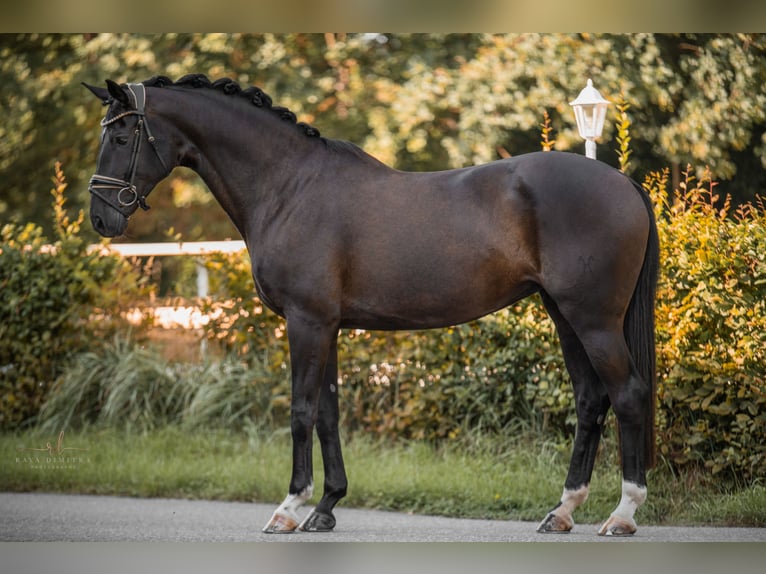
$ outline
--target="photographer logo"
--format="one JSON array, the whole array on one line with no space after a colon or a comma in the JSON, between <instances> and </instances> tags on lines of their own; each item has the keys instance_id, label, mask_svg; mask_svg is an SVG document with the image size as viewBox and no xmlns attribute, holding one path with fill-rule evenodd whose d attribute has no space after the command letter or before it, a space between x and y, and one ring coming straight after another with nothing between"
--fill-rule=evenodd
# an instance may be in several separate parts
<instances>
[{"instance_id":1,"label":"photographer logo","mask_svg":"<svg viewBox=\"0 0 766 574\"><path fill-rule=\"evenodd\" d=\"M55 444L48 442L41 448L33 448L21 447L17 448L18 455L14 461L19 465L25 465L32 469L47 470L73 470L84 464L92 462L87 454L79 454L89 452L89 448L81 448L64 446L64 431L61 431Z\"/></svg>"}]
</instances>

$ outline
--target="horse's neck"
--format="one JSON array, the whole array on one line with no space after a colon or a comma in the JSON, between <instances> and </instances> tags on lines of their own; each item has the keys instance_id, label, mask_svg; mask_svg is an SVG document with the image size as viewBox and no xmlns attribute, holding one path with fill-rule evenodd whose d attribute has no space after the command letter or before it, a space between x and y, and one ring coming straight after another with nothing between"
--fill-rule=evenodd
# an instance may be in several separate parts
<instances>
[{"instance_id":1,"label":"horse's neck","mask_svg":"<svg viewBox=\"0 0 766 574\"><path fill-rule=\"evenodd\" d=\"M271 203L289 201L289 194L285 193L293 173L299 168L308 154L315 150L317 142L300 132L299 128L284 121L269 110L249 109L236 100L236 96L202 97L181 92L184 102L166 102L168 116L182 135L181 165L191 168L202 178L242 235L246 236L249 218L257 210L263 212Z\"/></svg>"}]
</instances>

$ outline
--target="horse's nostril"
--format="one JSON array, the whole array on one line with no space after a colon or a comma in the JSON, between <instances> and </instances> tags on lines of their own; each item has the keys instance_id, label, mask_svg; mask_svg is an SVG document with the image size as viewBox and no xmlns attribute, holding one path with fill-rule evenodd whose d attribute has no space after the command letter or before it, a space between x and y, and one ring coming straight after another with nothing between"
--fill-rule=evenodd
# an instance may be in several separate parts
<instances>
[{"instance_id":1,"label":"horse's nostril","mask_svg":"<svg viewBox=\"0 0 766 574\"><path fill-rule=\"evenodd\" d=\"M93 216L92 219L92 224L94 228L98 233L103 234L104 228L105 230L103 222L99 216Z\"/></svg>"}]
</instances>

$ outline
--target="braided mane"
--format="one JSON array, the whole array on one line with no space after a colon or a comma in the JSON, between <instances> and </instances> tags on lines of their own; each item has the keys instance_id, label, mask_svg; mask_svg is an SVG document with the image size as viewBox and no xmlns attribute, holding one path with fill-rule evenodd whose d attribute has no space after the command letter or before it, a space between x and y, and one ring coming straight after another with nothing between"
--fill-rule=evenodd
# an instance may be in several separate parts
<instances>
[{"instance_id":1,"label":"braided mane","mask_svg":"<svg viewBox=\"0 0 766 574\"><path fill-rule=\"evenodd\" d=\"M348 154L362 160L377 164L382 163L351 142L321 137L318 129L303 122L298 122L295 114L287 108L273 105L272 98L258 87L248 87L244 89L234 80L227 78L219 79L211 82L204 74L188 74L174 82L168 77L159 75L142 82L146 87L160 87L204 88L218 90L227 95L244 98L257 107L268 110L276 114L283 120L293 123L304 132L306 136L320 140L328 149L338 153Z\"/></svg>"},{"instance_id":2,"label":"braided mane","mask_svg":"<svg viewBox=\"0 0 766 574\"><path fill-rule=\"evenodd\" d=\"M293 123L303 130L308 137L320 137L319 130L303 122L298 122L295 114L287 108L279 106L274 106L270 96L257 87L249 87L244 89L234 80L227 78L218 79L212 82L203 74L188 74L174 82L165 76L156 76L142 83L148 87L166 87L205 88L218 90L227 95L233 95L246 99L255 106L269 110L276 114L282 119Z\"/></svg>"}]
</instances>

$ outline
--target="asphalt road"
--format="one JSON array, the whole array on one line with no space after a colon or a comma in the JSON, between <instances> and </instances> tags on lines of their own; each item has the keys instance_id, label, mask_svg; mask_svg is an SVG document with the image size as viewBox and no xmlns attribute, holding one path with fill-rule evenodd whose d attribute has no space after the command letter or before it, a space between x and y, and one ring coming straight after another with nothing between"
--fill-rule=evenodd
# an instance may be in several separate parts
<instances>
[{"instance_id":1,"label":"asphalt road","mask_svg":"<svg viewBox=\"0 0 766 574\"><path fill-rule=\"evenodd\" d=\"M548 535L535 533L536 523L511 521L460 519L370 510L336 508L337 527L332 533L262 534L261 529L271 515L275 505L232 502L151 499L30 493L0 493L0 541L119 542L349 542L559 542L766 542L766 529L662 526L639 526L639 532L631 538L613 539L596 536L596 524L577 524L570 534Z\"/></svg>"}]
</instances>

